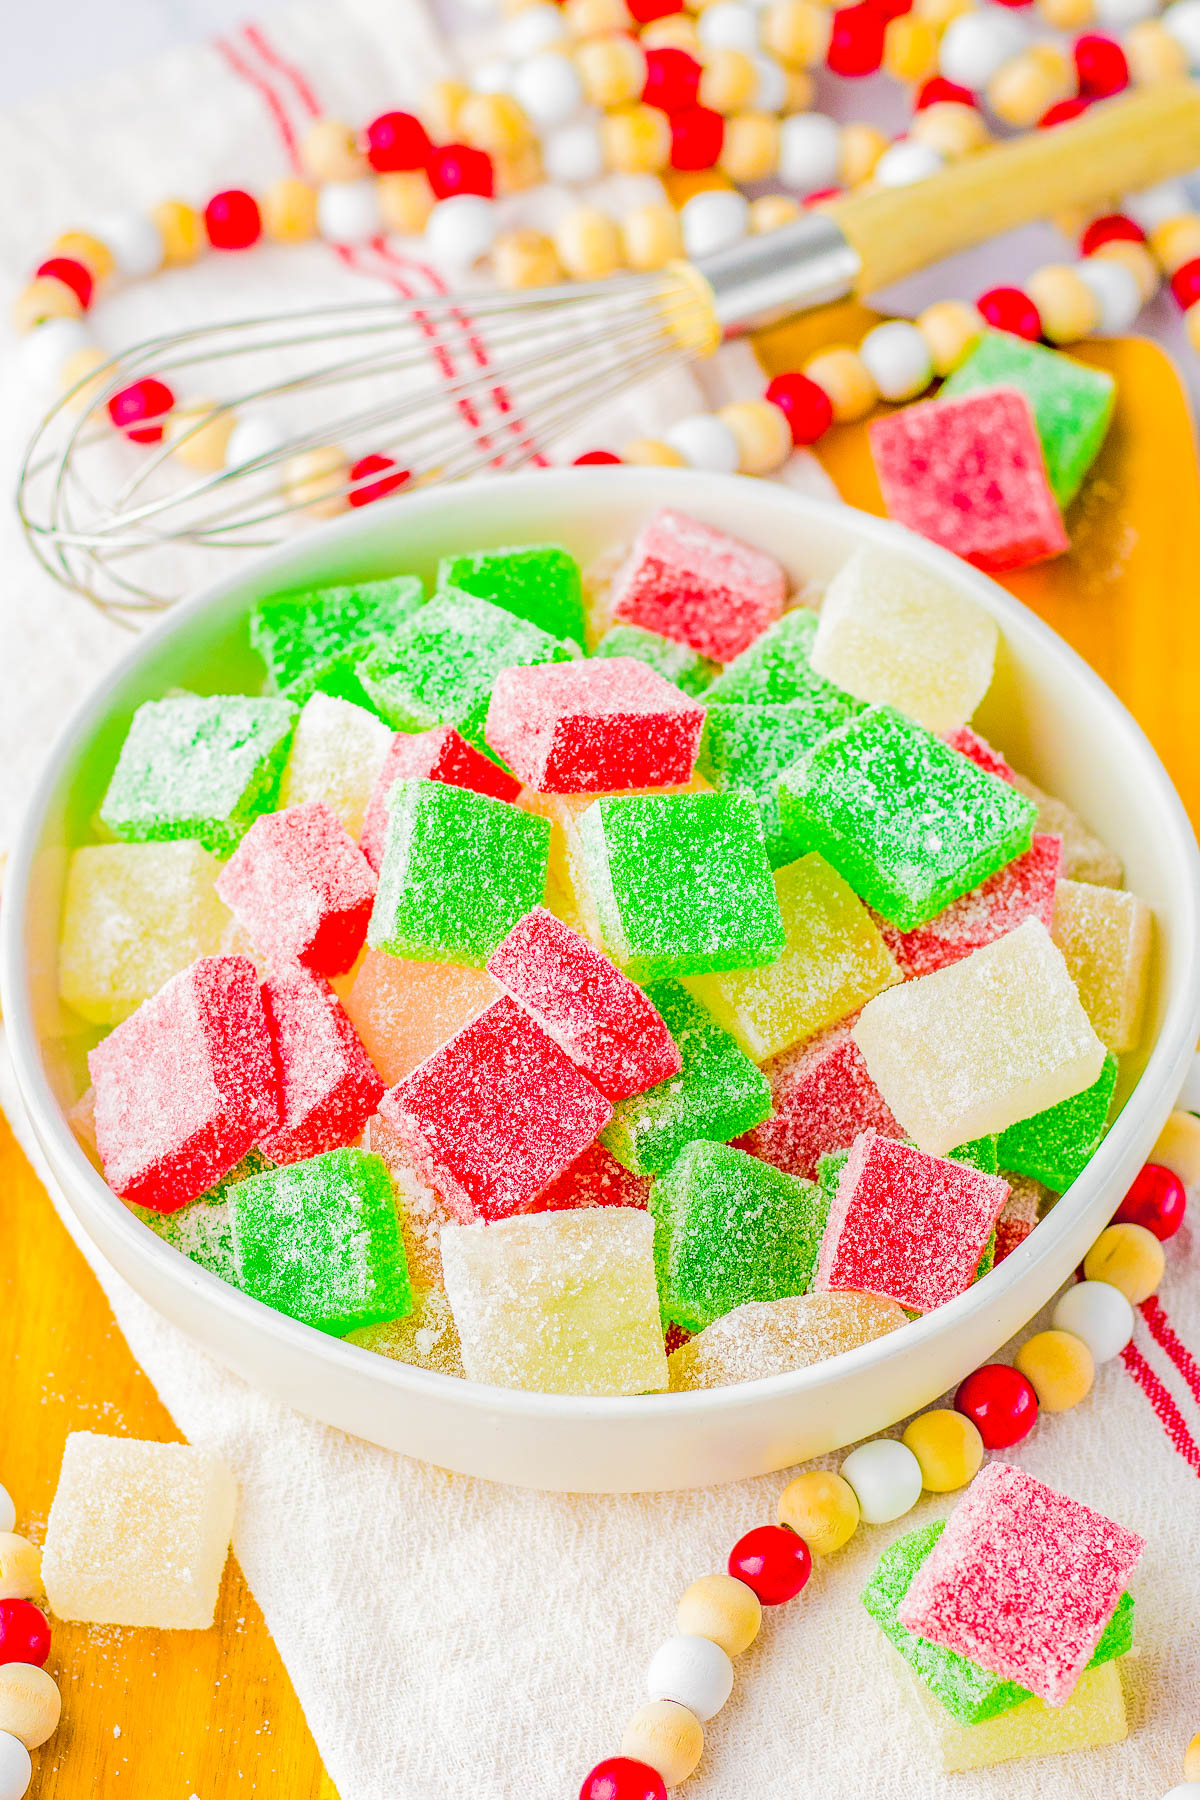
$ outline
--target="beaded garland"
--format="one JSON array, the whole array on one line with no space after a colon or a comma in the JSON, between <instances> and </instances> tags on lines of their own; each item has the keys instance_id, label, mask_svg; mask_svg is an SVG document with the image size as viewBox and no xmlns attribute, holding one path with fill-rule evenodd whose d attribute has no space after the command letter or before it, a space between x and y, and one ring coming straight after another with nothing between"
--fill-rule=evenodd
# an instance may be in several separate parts
<instances>
[{"instance_id":1,"label":"beaded garland","mask_svg":"<svg viewBox=\"0 0 1200 1800\"><path fill-rule=\"evenodd\" d=\"M20 1800L33 1776L29 1752L46 1742L57 1728L62 1708L58 1685L44 1667L51 1648L50 1622L33 1599L41 1593L41 1556L34 1544L16 1532L16 1509L6 1489L0 1485L0 1800Z\"/></svg>"}]
</instances>

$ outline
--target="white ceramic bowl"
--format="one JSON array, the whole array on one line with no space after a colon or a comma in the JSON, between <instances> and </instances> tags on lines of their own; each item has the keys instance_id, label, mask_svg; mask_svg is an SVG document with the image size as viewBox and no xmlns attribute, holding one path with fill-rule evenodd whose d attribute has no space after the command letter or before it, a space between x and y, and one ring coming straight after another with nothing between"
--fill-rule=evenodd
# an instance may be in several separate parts
<instances>
[{"instance_id":1,"label":"white ceramic bowl","mask_svg":"<svg viewBox=\"0 0 1200 1800\"><path fill-rule=\"evenodd\" d=\"M1115 697L1063 642L991 581L896 526L762 482L662 469L577 469L492 479L385 502L309 535L176 610L138 644L72 723L36 793L8 875L2 989L16 1073L36 1133L69 1207L94 1244L142 1295L220 1361L297 1409L373 1441L466 1473L550 1490L607 1491L686 1487L778 1469L876 1432L935 1398L990 1355L1049 1299L1108 1218L1166 1119L1200 1030L1200 861L1188 819L1149 744ZM282 587L415 570L429 575L444 551L556 539L589 563L665 504L676 505L777 555L799 583L821 586L858 543L879 544L950 579L998 618L1003 638L994 685L975 723L1019 768L1071 803L1124 859L1129 887L1153 904L1158 928L1144 1048L1123 1062L1121 1113L1086 1172L1025 1244L959 1299L899 1333L812 1369L710 1392L617 1399L576 1398L500 1390L402 1366L299 1325L225 1285L164 1245L109 1192L77 1145L63 1113L85 1086L82 1040L61 1016L55 993L56 944L67 849L85 839L134 707L176 685L211 691L254 689L262 670L246 646L245 614L257 597Z\"/></svg>"}]
</instances>

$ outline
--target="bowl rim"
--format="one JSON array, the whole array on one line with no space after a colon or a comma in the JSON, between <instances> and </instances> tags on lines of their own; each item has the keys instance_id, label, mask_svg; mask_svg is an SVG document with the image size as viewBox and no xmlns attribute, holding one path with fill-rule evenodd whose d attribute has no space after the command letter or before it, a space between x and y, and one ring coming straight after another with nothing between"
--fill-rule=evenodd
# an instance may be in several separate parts
<instances>
[{"instance_id":1,"label":"bowl rim","mask_svg":"<svg viewBox=\"0 0 1200 1800\"><path fill-rule=\"evenodd\" d=\"M1178 1092L1200 1030L1200 850L1180 797L1143 730L1116 694L1063 638L991 578L899 524L780 484L682 469L654 469L655 491L678 489L681 510L697 485L755 492L755 503L787 507L795 519L842 526L847 534L925 565L984 606L1001 628L1013 618L1053 662L1075 673L1119 724L1138 772L1156 793L1171 836L1163 854L1176 862L1191 892L1190 929L1180 938L1180 966L1156 1039L1134 1088L1073 1191L1087 1184L1067 1206L1062 1202L1004 1262L954 1300L894 1332L809 1367L710 1389L621 1396L562 1394L500 1387L400 1363L293 1320L188 1260L143 1224L108 1187L83 1151L42 1067L30 985L25 978L24 940L37 848L51 800L72 759L101 722L116 692L150 652L187 630L194 619L250 586L264 593L273 573L416 513L457 512L477 492L526 491L577 493L583 510L599 484L644 499L646 471L629 467L569 468L490 475L395 496L330 522L241 563L237 573L170 607L107 671L58 733L26 805L11 855L0 932L0 992L17 1089L66 1203L105 1262L88 1214L125 1240L131 1257L156 1269L168 1287L183 1285L220 1311L276 1338L283 1349L331 1363L346 1376L494 1415L499 1411L550 1424L556 1420L650 1423L679 1415L717 1414L790 1395L798 1398L890 1360L902 1344L914 1352L1008 1291L1069 1236L1075 1215L1110 1178L1137 1129L1135 1099L1145 1090Z\"/></svg>"}]
</instances>

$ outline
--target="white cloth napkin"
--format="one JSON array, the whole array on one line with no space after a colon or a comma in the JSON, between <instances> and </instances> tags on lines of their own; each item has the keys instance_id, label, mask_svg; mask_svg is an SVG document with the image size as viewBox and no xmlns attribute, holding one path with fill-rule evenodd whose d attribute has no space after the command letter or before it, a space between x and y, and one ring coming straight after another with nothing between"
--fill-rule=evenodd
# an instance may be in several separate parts
<instances>
[{"instance_id":1,"label":"white cloth napkin","mask_svg":"<svg viewBox=\"0 0 1200 1800\"><path fill-rule=\"evenodd\" d=\"M228 1458L241 1484L234 1548L285 1661L341 1800L568 1800L592 1762L616 1751L624 1719L642 1700L642 1672L653 1647L672 1630L676 1597L694 1576L718 1568L740 1532L772 1517L782 1475L695 1493L620 1498L547 1496L472 1481L387 1453L306 1420L223 1372L81 1244L136 1355L187 1438ZM1120 1362L1102 1369L1093 1396L1072 1414L1043 1421L1017 1461L1144 1534L1150 1546L1137 1578L1139 1652L1127 1668L1134 1734L1127 1745L1089 1755L950 1778L935 1777L878 1635L855 1598L883 1545L948 1505L926 1500L901 1525L861 1531L849 1549L819 1568L802 1599L770 1616L759 1641L739 1662L734 1697L707 1729L706 1757L687 1791L697 1800L977 1800L1153 1800L1176 1781L1183 1744L1200 1723L1200 1569L1196 1559L1197 1478ZM274 19L261 38L238 32L224 52L207 45L0 121L0 263L16 284L50 235L96 210L267 179L285 166L267 94L295 120L303 111L279 58L312 84L324 110L356 120L416 98L445 55L426 19L408 1L344 0L339 8L308 2ZM7 511L0 522L7 687L0 729L0 832L9 835L36 757L127 635L39 575ZM100 329L114 346L174 318L220 317L244 301L277 300L285 260L291 297L344 295L355 282L322 246L216 261L160 278L105 306ZM730 354L700 390L688 375L627 401L608 441L757 385L744 348ZM1187 1227L1171 1247L1164 1299L1182 1336L1200 1346L1195 1240ZM33 416L11 343L0 366L0 451L7 480ZM1160 1382L1159 1408L1177 1407L1179 1442L1200 1440L1200 1400L1139 1325L1138 1341ZM29 1134L6 1066L0 1095L28 1147ZM814 485L814 465L801 458L788 478Z\"/></svg>"}]
</instances>

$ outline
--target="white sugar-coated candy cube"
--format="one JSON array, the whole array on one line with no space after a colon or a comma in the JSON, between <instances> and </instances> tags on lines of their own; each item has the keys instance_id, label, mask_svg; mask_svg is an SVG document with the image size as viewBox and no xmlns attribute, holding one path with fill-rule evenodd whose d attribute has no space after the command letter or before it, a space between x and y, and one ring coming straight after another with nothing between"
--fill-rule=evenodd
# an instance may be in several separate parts
<instances>
[{"instance_id":1,"label":"white sugar-coated candy cube","mask_svg":"<svg viewBox=\"0 0 1200 1800\"><path fill-rule=\"evenodd\" d=\"M1106 1052L1085 1013L1062 956L1040 920L1030 918L1013 931L947 967L883 993L868 1002L852 1032L871 1077L906 1133L926 1152L941 1156L957 1145L1002 1130L1084 1090L1098 1079Z\"/></svg>"},{"instance_id":2,"label":"white sugar-coated candy cube","mask_svg":"<svg viewBox=\"0 0 1200 1800\"><path fill-rule=\"evenodd\" d=\"M324 802L356 840L361 830L366 808L393 736L389 727L363 707L318 691L306 701L299 716L282 778L278 802L279 809L315 801Z\"/></svg>"},{"instance_id":3,"label":"white sugar-coated candy cube","mask_svg":"<svg viewBox=\"0 0 1200 1800\"><path fill-rule=\"evenodd\" d=\"M856 551L832 579L824 597L811 656L812 669L861 700L892 705L939 736L964 725L984 696L991 681L998 635L996 624L986 612L946 584L889 553L864 548Z\"/></svg>"},{"instance_id":4,"label":"white sugar-coated candy cube","mask_svg":"<svg viewBox=\"0 0 1200 1800\"><path fill-rule=\"evenodd\" d=\"M1062 952L1085 1009L1099 1037L1117 1053L1135 1048L1140 1037L1152 934L1152 912L1146 902L1130 892L1062 879L1055 889L1052 937Z\"/></svg>"},{"instance_id":5,"label":"white sugar-coated candy cube","mask_svg":"<svg viewBox=\"0 0 1200 1800\"><path fill-rule=\"evenodd\" d=\"M43 1578L50 1608L60 1618L98 1623L175 1628L205 1628L212 1624L233 1521L237 1493L231 1473L221 1461L186 1445L140 1441L80 1432L67 1437L59 1483L51 1509L42 1561Z\"/></svg>"}]
</instances>

